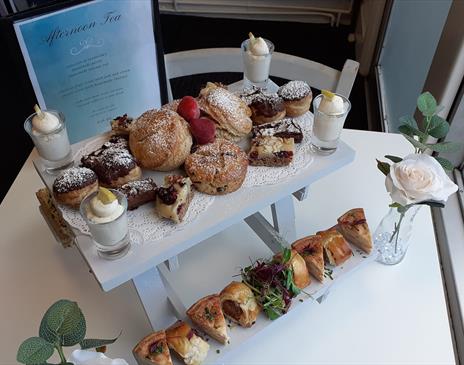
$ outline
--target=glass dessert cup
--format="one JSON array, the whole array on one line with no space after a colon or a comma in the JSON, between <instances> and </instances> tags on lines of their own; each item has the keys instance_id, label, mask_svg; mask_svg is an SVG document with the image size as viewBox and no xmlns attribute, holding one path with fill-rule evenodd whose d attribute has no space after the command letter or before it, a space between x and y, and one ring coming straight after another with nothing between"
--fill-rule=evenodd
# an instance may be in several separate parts
<instances>
[{"instance_id":1,"label":"glass dessert cup","mask_svg":"<svg viewBox=\"0 0 464 365\"><path fill-rule=\"evenodd\" d=\"M271 41L264 39L269 49L269 53L265 55L260 55L260 56L252 54L249 50L249 46L250 40L248 39L243 41L241 45L243 59L244 73L243 88L246 89L254 86L266 90L268 85L270 65L274 49L274 45Z\"/></svg>"},{"instance_id":2,"label":"glass dessert cup","mask_svg":"<svg viewBox=\"0 0 464 365\"><path fill-rule=\"evenodd\" d=\"M337 148L339 139L347 116L351 108L351 103L347 98L339 94L334 94L343 99L344 110L340 113L334 114L327 114L318 109L321 102L323 95L319 94L313 101L314 119L311 140L311 148L313 152L323 155L329 155L335 152Z\"/></svg>"},{"instance_id":3,"label":"glass dessert cup","mask_svg":"<svg viewBox=\"0 0 464 365\"><path fill-rule=\"evenodd\" d=\"M49 133L42 133L34 129L32 125L32 120L38 113L34 113L27 118L24 123L24 128L31 138L45 167L45 171L50 174L54 175L58 174L61 170L71 167L73 164L73 160L71 147L69 141L65 122L65 118L63 114L54 110L44 110L43 112L52 114L59 120L59 124L58 128Z\"/></svg>"},{"instance_id":4,"label":"glass dessert cup","mask_svg":"<svg viewBox=\"0 0 464 365\"><path fill-rule=\"evenodd\" d=\"M123 211L118 217L111 221L102 223L96 222L89 217L90 205L91 200L99 193L97 192L90 194L81 202L80 209L80 213L89 228L93 241L97 249L99 256L105 259L113 260L123 257L129 250L131 245L130 234L128 226L127 213L127 199L123 194L115 190L111 189L109 190L116 196L119 203L123 207Z\"/></svg>"}]
</instances>

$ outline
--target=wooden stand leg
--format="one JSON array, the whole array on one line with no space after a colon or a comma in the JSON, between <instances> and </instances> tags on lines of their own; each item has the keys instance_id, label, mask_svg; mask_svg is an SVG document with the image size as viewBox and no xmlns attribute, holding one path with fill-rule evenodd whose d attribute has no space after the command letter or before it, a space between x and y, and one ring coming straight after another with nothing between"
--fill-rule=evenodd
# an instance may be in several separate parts
<instances>
[{"instance_id":1,"label":"wooden stand leg","mask_svg":"<svg viewBox=\"0 0 464 365\"><path fill-rule=\"evenodd\" d=\"M294 210L293 199L292 194L282 199L271 205L271 209L273 218L274 227L286 241L288 241L290 244L296 240L295 214Z\"/></svg>"},{"instance_id":2,"label":"wooden stand leg","mask_svg":"<svg viewBox=\"0 0 464 365\"><path fill-rule=\"evenodd\" d=\"M164 328L174 323L177 319L174 315L168 299L168 293L165 287L160 274L157 268L153 268L143 273L132 279L133 282L153 330Z\"/></svg>"}]
</instances>

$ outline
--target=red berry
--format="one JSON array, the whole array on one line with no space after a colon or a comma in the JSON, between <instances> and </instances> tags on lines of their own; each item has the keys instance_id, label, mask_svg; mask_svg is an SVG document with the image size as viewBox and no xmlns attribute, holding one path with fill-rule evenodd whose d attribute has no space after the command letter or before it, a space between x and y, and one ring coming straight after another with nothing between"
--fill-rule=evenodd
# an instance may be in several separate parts
<instances>
[{"instance_id":1,"label":"red berry","mask_svg":"<svg viewBox=\"0 0 464 365\"><path fill-rule=\"evenodd\" d=\"M191 133L195 139L198 144L205 144L209 143L214 142L215 138L216 127L214 122L207 118L204 117L196 119L192 119L190 122L190 129Z\"/></svg>"},{"instance_id":2,"label":"red berry","mask_svg":"<svg viewBox=\"0 0 464 365\"><path fill-rule=\"evenodd\" d=\"M183 97L179 104L177 109L177 113L183 117L183 118L189 122L194 119L196 119L200 117L200 110L197 102L196 99L191 96L186 96L184 97Z\"/></svg>"}]
</instances>

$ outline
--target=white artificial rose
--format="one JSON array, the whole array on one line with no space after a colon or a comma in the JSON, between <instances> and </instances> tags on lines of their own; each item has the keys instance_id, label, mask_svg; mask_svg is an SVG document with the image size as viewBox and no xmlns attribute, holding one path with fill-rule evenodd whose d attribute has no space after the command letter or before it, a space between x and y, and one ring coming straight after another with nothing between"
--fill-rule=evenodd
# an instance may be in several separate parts
<instances>
[{"instance_id":1,"label":"white artificial rose","mask_svg":"<svg viewBox=\"0 0 464 365\"><path fill-rule=\"evenodd\" d=\"M68 361L76 365L129 365L126 361L122 359L111 359L106 356L102 353L94 351L82 350L74 350L71 355Z\"/></svg>"},{"instance_id":2,"label":"white artificial rose","mask_svg":"<svg viewBox=\"0 0 464 365\"><path fill-rule=\"evenodd\" d=\"M458 189L457 185L453 183L437 160L431 156L426 154L410 154L401 161L391 165L390 172L387 176L385 183L387 191L389 192L393 201L404 206L430 200L436 201L445 202L451 194L455 193Z\"/></svg>"}]
</instances>

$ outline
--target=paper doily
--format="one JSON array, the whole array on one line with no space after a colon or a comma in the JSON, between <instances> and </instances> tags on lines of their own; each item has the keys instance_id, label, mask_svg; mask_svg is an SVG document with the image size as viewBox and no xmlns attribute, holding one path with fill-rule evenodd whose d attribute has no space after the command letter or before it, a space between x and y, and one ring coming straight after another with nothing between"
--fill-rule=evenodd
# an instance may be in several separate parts
<instances>
[{"instance_id":1,"label":"paper doily","mask_svg":"<svg viewBox=\"0 0 464 365\"><path fill-rule=\"evenodd\" d=\"M295 154L292 163L287 166L280 167L250 166L248 168L247 175L243 184L243 187L249 187L263 185L270 185L280 183L293 176L311 164L313 160L313 158L310 147L310 142L312 130L313 119L311 113L308 112L299 117L293 118L293 121L301 127L303 134L303 139L301 143L295 145Z\"/></svg>"}]
</instances>

